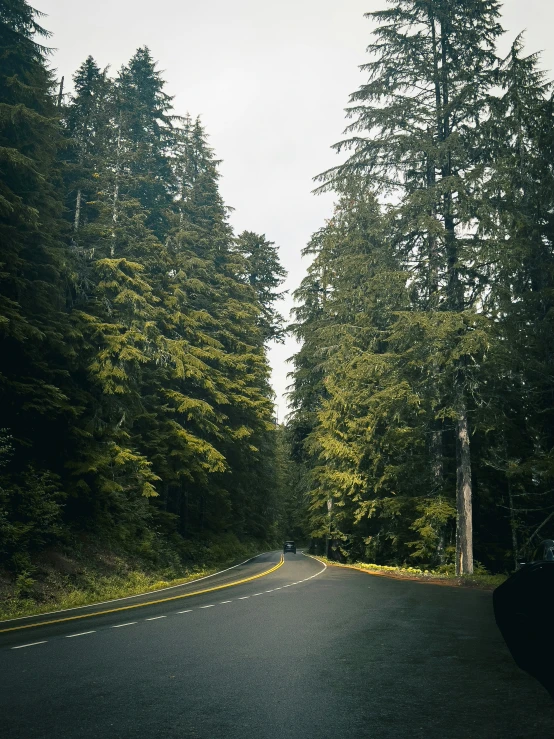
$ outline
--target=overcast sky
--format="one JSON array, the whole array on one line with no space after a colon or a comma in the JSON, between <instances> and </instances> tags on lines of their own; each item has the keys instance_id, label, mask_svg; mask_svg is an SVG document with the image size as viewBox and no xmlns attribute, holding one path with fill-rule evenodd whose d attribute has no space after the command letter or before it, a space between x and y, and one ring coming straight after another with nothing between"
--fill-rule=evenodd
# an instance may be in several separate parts
<instances>
[{"instance_id":1,"label":"overcast sky","mask_svg":"<svg viewBox=\"0 0 554 739\"><path fill-rule=\"evenodd\" d=\"M344 110L349 96L365 79L357 67L366 61L365 49L370 41L371 24L362 14L385 7L385 0L228 0L96 0L86 3L73 0L31 0L31 4L48 15L41 24L53 33L50 43L56 50L50 62L67 80L90 53L102 67L110 65L114 72L131 57L138 47L147 45L158 62L178 114L200 115L221 164L221 192L227 204L235 208L230 221L238 234L245 229L263 233L280 247L281 261L290 274L285 286L290 292L298 286L305 270L299 253L311 235L331 214L332 196L312 196L312 177L337 162L329 147L339 139L345 125ZM554 70L554 2L550 0L505 0L503 24L507 31L502 51L507 49L514 35L527 28L526 51L543 51L543 68ZM287 410L283 397L290 368L284 361L296 351L291 338L282 346L273 347L270 353L280 421ZM287 314L291 304L290 297L282 307Z\"/></svg>"}]
</instances>

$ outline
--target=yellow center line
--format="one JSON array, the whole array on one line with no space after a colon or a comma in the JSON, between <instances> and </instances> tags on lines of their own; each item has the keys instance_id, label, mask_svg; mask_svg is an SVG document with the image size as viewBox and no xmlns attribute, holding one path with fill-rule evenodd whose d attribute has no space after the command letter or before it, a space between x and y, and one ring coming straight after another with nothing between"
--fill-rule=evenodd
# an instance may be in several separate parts
<instances>
[{"instance_id":1,"label":"yellow center line","mask_svg":"<svg viewBox=\"0 0 554 739\"><path fill-rule=\"evenodd\" d=\"M76 620L134 609L137 608L176 600L212 592L226 588L246 583L270 574L279 568L284 564L284 558L282 554L279 563L268 570L258 574L240 580L206 589L146 602L105 610L36 623L16 626L4 629L0 629L0 633L3 633L32 628Z\"/></svg>"}]
</instances>

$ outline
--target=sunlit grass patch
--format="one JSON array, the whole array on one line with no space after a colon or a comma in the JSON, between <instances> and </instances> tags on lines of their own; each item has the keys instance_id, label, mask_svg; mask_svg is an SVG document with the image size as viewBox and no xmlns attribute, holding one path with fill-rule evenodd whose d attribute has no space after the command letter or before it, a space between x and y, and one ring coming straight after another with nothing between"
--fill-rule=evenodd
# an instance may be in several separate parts
<instances>
[{"instance_id":1,"label":"sunlit grass patch","mask_svg":"<svg viewBox=\"0 0 554 739\"><path fill-rule=\"evenodd\" d=\"M317 558L329 565L364 570L371 572L386 574L399 578L435 581L442 581L453 586L478 587L485 589L493 589L506 580L509 575L488 573L480 564L476 566L474 575L455 576L453 565L434 570L418 568L410 566L399 566L379 565L371 563L358 562L352 563L339 563L318 554Z\"/></svg>"}]
</instances>

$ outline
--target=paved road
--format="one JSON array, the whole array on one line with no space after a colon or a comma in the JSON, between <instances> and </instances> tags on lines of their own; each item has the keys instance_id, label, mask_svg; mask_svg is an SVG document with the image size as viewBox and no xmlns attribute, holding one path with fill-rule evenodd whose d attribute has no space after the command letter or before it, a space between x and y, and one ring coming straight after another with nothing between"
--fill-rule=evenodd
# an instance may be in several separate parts
<instances>
[{"instance_id":1,"label":"paved road","mask_svg":"<svg viewBox=\"0 0 554 739\"><path fill-rule=\"evenodd\" d=\"M117 627L125 621L147 619L194 607L188 603L193 596L197 604L199 592L206 591L211 601L221 590L222 598L227 588L243 581L255 582L274 570L279 568L282 563L282 556L272 553L258 556L209 576L202 577L188 583L142 594L71 609L15 619L0 621L0 650L4 647L18 648L30 641L46 640L59 635L63 636L80 631L87 631L108 626Z\"/></svg>"},{"instance_id":2,"label":"paved road","mask_svg":"<svg viewBox=\"0 0 554 739\"><path fill-rule=\"evenodd\" d=\"M282 739L292 735L306 739L552 739L554 735L554 704L544 690L514 665L493 622L490 593L385 579L346 569L328 568L300 554L286 554L284 565L268 575L243 584L190 597L77 621L0 634L0 734L3 739L156 739ZM280 561L276 551L232 571L234 580L261 573ZM228 573L197 584L205 587L222 584Z\"/></svg>"}]
</instances>

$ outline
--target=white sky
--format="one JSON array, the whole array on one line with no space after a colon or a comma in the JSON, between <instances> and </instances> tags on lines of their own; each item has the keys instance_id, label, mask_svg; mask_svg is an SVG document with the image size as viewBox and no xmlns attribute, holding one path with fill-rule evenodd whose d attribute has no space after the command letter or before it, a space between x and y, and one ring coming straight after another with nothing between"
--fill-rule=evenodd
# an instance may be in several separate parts
<instances>
[{"instance_id":1,"label":"white sky","mask_svg":"<svg viewBox=\"0 0 554 739\"><path fill-rule=\"evenodd\" d=\"M227 205L236 208L230 219L237 234L246 229L263 233L280 247L281 261L290 274L284 287L294 291L306 270L299 254L311 235L331 215L332 195L312 196L313 176L337 163L330 146L340 139L345 125L344 110L350 94L365 80L357 67L366 61L365 47L370 43L371 24L362 14L385 7L385 0L234 0L97 0L87 3L70 0L31 0L31 4L47 14L41 24L54 34L49 44L57 50L50 61L68 79L90 53L102 67L110 65L114 72L131 57L138 47L148 45L163 74L177 114L201 115L217 157L221 159L221 191ZM551 40L554 23L553 0L505 0L503 22L507 32L501 51L506 51L513 37L525 28L527 52L543 50L543 68L554 70L554 45ZM297 350L294 341L289 338L284 346L271 347L270 356L280 421L285 415L286 360ZM286 315L292 304L290 296L282 307Z\"/></svg>"}]
</instances>

